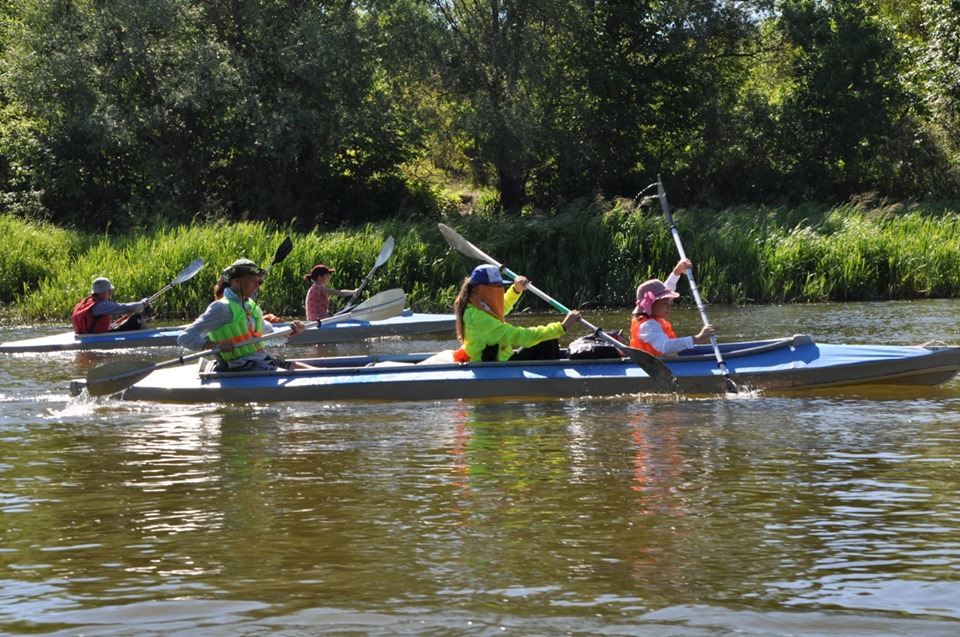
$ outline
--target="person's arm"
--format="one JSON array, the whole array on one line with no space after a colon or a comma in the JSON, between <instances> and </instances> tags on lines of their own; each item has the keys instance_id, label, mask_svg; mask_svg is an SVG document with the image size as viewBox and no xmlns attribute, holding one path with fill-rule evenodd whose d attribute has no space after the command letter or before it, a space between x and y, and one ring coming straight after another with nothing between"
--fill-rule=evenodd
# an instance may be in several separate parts
<instances>
[{"instance_id":1,"label":"person's arm","mask_svg":"<svg viewBox=\"0 0 960 637\"><path fill-rule=\"evenodd\" d=\"M504 314L506 315L510 313L522 295L525 286L524 285L520 291L517 291L515 284L511 284L505 291L504 300ZM526 281L524 277L518 277L518 281L522 278Z\"/></svg>"},{"instance_id":2,"label":"person's arm","mask_svg":"<svg viewBox=\"0 0 960 637\"><path fill-rule=\"evenodd\" d=\"M692 336L680 337L672 339L667 336L658 322L654 320L649 320L642 325L640 331L640 339L644 341L663 354L675 354L679 352L690 348L694 346L694 339Z\"/></svg>"},{"instance_id":3,"label":"person's arm","mask_svg":"<svg viewBox=\"0 0 960 637\"><path fill-rule=\"evenodd\" d=\"M329 296L348 297L353 296L356 292L356 290L341 289L333 288L325 286L320 286L323 292Z\"/></svg>"},{"instance_id":4,"label":"person's arm","mask_svg":"<svg viewBox=\"0 0 960 637\"><path fill-rule=\"evenodd\" d=\"M675 291L681 275L672 272L671 273L664 282L664 284L670 291Z\"/></svg>"},{"instance_id":5,"label":"person's arm","mask_svg":"<svg viewBox=\"0 0 960 637\"><path fill-rule=\"evenodd\" d=\"M97 317L105 315L116 315L140 313L144 311L146 304L142 301L131 303L117 303L111 300L101 300L95 304L91 309L93 316Z\"/></svg>"},{"instance_id":6,"label":"person's arm","mask_svg":"<svg viewBox=\"0 0 960 637\"><path fill-rule=\"evenodd\" d=\"M543 341L562 337L567 331L561 322L552 322L545 325L530 327L520 327L507 324L501 324L499 342L508 344L512 347L531 347Z\"/></svg>"},{"instance_id":7,"label":"person's arm","mask_svg":"<svg viewBox=\"0 0 960 637\"><path fill-rule=\"evenodd\" d=\"M177 339L178 346L194 351L203 351L217 346L206 337L211 332L232 319L232 313L228 305L222 302L214 302L209 305L205 312L192 323Z\"/></svg>"},{"instance_id":8,"label":"person's arm","mask_svg":"<svg viewBox=\"0 0 960 637\"><path fill-rule=\"evenodd\" d=\"M263 323L263 327L261 333L263 335L269 334L275 331L275 329L272 323L264 319Z\"/></svg>"},{"instance_id":9,"label":"person's arm","mask_svg":"<svg viewBox=\"0 0 960 637\"><path fill-rule=\"evenodd\" d=\"M673 270L664 283L666 287L672 291L675 291L678 282L680 278L688 269L692 267L692 262L688 259L680 259L677 263Z\"/></svg>"}]
</instances>

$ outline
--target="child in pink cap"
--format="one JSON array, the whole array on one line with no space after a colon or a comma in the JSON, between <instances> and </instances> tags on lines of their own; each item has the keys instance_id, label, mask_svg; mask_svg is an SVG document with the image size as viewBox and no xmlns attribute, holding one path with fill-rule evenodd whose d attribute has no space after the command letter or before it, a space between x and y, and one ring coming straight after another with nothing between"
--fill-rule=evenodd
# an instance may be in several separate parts
<instances>
[{"instance_id":1,"label":"child in pink cap","mask_svg":"<svg viewBox=\"0 0 960 637\"><path fill-rule=\"evenodd\" d=\"M631 322L631 333L630 346L641 349L657 356L677 353L698 344L707 343L714 334L714 327L706 324L696 336L677 337L670 323L666 318L672 308L673 300L679 296L675 290L680 277L692 264L689 259L680 259L665 283L656 278L645 281L637 289L637 299Z\"/></svg>"}]
</instances>

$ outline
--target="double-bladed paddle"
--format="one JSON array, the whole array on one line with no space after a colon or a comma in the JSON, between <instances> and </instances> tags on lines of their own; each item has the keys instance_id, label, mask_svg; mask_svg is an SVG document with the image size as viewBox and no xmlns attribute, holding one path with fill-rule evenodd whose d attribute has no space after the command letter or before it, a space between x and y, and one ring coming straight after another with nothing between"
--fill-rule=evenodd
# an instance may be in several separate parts
<instances>
[{"instance_id":1,"label":"double-bladed paddle","mask_svg":"<svg viewBox=\"0 0 960 637\"><path fill-rule=\"evenodd\" d=\"M334 315L339 315L351 310L354 306L354 301L369 281L377 269L385 263L391 257L394 247L394 240L392 236L387 239L382 248L373 267L370 271L364 278L354 293L349 299L344 308Z\"/></svg>"},{"instance_id":2,"label":"double-bladed paddle","mask_svg":"<svg viewBox=\"0 0 960 637\"><path fill-rule=\"evenodd\" d=\"M665 190L658 174L657 184L658 198L678 251L680 259L687 259L681 241L678 230L674 222L666 197ZM728 390L732 393L737 393L737 387L731 377L714 336L710 336L710 341L719 367L723 375ZM692 294L694 298L704 326L709 325L704 305L694 278L692 268L687 268L685 272L690 285Z\"/></svg>"},{"instance_id":3,"label":"double-bladed paddle","mask_svg":"<svg viewBox=\"0 0 960 637\"><path fill-rule=\"evenodd\" d=\"M137 360L109 362L92 369L87 375L86 388L91 395L98 396L113 394L126 389L149 375L155 370L185 364L190 361L220 353L221 349L217 347L212 349L183 356L159 363ZM382 320L396 316L403 311L406 300L406 294L402 289L396 288L379 293L355 307L351 312L317 321L303 323L307 327L311 327L349 320L362 320L367 321ZM288 327L236 344L237 348L288 335L292 332L292 328Z\"/></svg>"},{"instance_id":4,"label":"double-bladed paddle","mask_svg":"<svg viewBox=\"0 0 960 637\"><path fill-rule=\"evenodd\" d=\"M204 262L202 258L198 258L183 269L172 282L147 299L147 304L151 303L161 295L175 286L192 278L202 269ZM126 314L111 323L110 330L113 330L123 324L130 318L131 314Z\"/></svg>"},{"instance_id":5,"label":"double-bladed paddle","mask_svg":"<svg viewBox=\"0 0 960 637\"><path fill-rule=\"evenodd\" d=\"M592 325L581 316L579 322L594 334L627 354L655 383L660 391L669 392L676 391L676 379L669 367L658 358L642 350L625 345L599 328ZM445 224L439 223L438 227L449 245L465 256L483 261L498 268L503 273L514 279L519 276L480 250ZM527 289L559 311L565 314L570 313L569 309L531 284L527 284Z\"/></svg>"}]
</instances>

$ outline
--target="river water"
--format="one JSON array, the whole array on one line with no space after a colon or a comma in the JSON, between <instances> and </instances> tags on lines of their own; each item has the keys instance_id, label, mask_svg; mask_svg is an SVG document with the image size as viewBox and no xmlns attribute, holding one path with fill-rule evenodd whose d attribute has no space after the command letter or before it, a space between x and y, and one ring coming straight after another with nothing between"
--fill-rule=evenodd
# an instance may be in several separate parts
<instances>
[{"instance_id":1,"label":"river water","mask_svg":"<svg viewBox=\"0 0 960 637\"><path fill-rule=\"evenodd\" d=\"M960 630L960 380L932 389L848 389L810 394L676 399L639 396L576 400L176 406L69 397L67 382L99 364L124 357L173 358L172 348L153 351L0 355L0 633L74 636L375 635L836 636L953 636ZM959 301L709 309L721 342L809 333L822 342L915 344L935 339L957 344ZM443 336L310 348L306 353L433 351L453 344ZM62 327L0 327L0 341L62 331ZM695 331L699 318L694 309L678 307L671 318L681 334ZM623 315L590 315L590 321L614 330Z\"/></svg>"}]
</instances>

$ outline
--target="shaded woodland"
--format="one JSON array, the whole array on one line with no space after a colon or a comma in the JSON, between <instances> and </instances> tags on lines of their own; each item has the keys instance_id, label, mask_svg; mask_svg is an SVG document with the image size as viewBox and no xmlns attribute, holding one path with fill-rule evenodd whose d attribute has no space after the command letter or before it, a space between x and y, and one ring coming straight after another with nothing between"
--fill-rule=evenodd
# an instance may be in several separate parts
<instances>
[{"instance_id":1,"label":"shaded woodland","mask_svg":"<svg viewBox=\"0 0 960 637\"><path fill-rule=\"evenodd\" d=\"M714 0L339 0L10 0L0 5L0 200L1 212L88 231L112 232L170 224L270 219L305 231L445 213L465 203L495 215L554 213L572 201L634 197L662 173L673 203L721 208L747 203L846 202L865 194L895 201L958 198L960 182L960 1Z\"/></svg>"}]
</instances>

